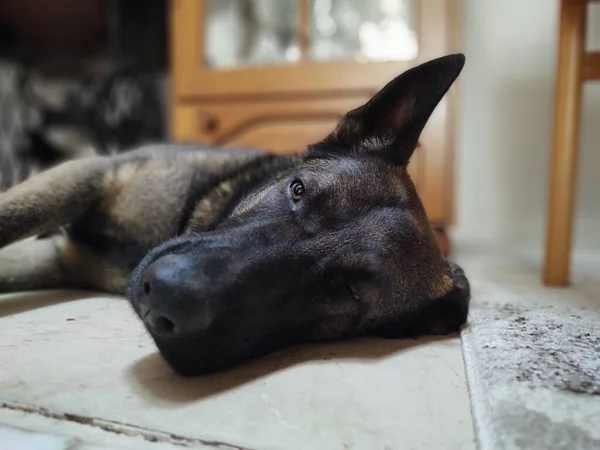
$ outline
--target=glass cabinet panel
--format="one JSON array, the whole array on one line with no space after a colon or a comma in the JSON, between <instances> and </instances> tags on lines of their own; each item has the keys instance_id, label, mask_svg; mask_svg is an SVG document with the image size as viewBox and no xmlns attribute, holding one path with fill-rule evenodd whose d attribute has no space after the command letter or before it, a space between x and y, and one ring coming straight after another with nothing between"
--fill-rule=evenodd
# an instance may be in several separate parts
<instances>
[{"instance_id":1,"label":"glass cabinet panel","mask_svg":"<svg viewBox=\"0 0 600 450\"><path fill-rule=\"evenodd\" d=\"M206 0L203 20L204 38L204 63L211 67L221 68L289 63L299 60L300 54L297 38L298 34L297 0Z\"/></svg>"},{"instance_id":2,"label":"glass cabinet panel","mask_svg":"<svg viewBox=\"0 0 600 450\"><path fill-rule=\"evenodd\" d=\"M411 0L311 0L309 51L310 58L314 60L364 60L369 61L414 60L418 52L418 42L416 29L417 17L417 1Z\"/></svg>"}]
</instances>

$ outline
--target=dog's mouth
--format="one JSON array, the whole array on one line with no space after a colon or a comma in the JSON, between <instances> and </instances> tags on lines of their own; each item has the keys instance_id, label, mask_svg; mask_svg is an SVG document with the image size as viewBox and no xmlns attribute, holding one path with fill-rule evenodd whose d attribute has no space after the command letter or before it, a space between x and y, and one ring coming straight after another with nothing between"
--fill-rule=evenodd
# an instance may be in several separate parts
<instances>
[{"instance_id":1,"label":"dog's mouth","mask_svg":"<svg viewBox=\"0 0 600 450\"><path fill-rule=\"evenodd\" d=\"M267 354L281 347L282 343L273 343L266 342L261 345L248 345L242 341L236 342L229 341L226 336L222 336L213 338L208 335L202 336L188 336L176 338L171 337L166 338L150 333L162 357L177 374L187 377L201 376L224 370L243 364Z\"/></svg>"}]
</instances>

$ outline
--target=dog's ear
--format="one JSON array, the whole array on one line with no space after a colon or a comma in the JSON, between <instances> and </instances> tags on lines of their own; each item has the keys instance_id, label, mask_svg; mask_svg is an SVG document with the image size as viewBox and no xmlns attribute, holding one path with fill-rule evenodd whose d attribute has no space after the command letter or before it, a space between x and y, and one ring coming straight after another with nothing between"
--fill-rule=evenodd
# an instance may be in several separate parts
<instances>
[{"instance_id":1,"label":"dog's ear","mask_svg":"<svg viewBox=\"0 0 600 450\"><path fill-rule=\"evenodd\" d=\"M417 145L419 137L433 111L461 72L466 59L461 53L435 59L410 69L394 79L385 86L367 103L347 113L340 121L334 131L321 142L309 147L307 154L326 152L376 152L398 164L408 161Z\"/></svg>"}]
</instances>

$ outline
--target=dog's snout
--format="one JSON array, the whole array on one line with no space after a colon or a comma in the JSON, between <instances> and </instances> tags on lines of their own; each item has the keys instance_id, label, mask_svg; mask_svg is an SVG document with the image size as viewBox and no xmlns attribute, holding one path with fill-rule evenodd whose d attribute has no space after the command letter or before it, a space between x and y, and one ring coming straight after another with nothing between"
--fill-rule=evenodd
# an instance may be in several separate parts
<instances>
[{"instance_id":1,"label":"dog's snout","mask_svg":"<svg viewBox=\"0 0 600 450\"><path fill-rule=\"evenodd\" d=\"M184 255L168 255L160 258L145 268L142 274L138 291L139 298L138 303L139 312L146 325L154 332L163 335L181 335L198 333L207 328L212 321L212 314L209 307L211 303L198 298L195 280L193 262Z\"/></svg>"}]
</instances>

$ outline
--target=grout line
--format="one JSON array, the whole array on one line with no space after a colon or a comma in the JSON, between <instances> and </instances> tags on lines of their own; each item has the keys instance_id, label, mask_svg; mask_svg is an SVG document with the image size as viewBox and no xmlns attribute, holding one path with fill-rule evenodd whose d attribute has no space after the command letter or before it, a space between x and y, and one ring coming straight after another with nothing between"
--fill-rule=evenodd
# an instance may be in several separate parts
<instances>
[{"instance_id":1,"label":"grout line","mask_svg":"<svg viewBox=\"0 0 600 450\"><path fill-rule=\"evenodd\" d=\"M42 407L11 402L0 401L0 408L35 414L52 419L68 421L90 426L101 429L108 432L128 436L139 436L150 442L154 442L167 443L184 447L190 447L199 444L221 450L252 450L249 448L240 446L219 441L213 441L196 438L187 437L175 434L159 431L135 425L114 421L68 413L64 413L54 412Z\"/></svg>"}]
</instances>

